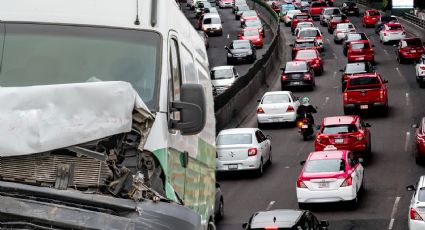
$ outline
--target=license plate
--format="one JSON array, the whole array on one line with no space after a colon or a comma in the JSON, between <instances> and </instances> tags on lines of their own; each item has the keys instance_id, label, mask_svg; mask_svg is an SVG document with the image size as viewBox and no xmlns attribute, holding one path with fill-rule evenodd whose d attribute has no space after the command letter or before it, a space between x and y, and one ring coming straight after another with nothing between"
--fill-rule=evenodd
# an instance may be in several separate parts
<instances>
[{"instance_id":1,"label":"license plate","mask_svg":"<svg viewBox=\"0 0 425 230\"><path fill-rule=\"evenodd\" d=\"M329 188L329 183L327 182L320 182L319 184L319 188Z\"/></svg>"},{"instance_id":2,"label":"license plate","mask_svg":"<svg viewBox=\"0 0 425 230\"><path fill-rule=\"evenodd\" d=\"M364 57L358 57L357 60L364 60Z\"/></svg>"},{"instance_id":3,"label":"license plate","mask_svg":"<svg viewBox=\"0 0 425 230\"><path fill-rule=\"evenodd\" d=\"M308 128L308 125L303 125L300 127L304 129Z\"/></svg>"},{"instance_id":4,"label":"license plate","mask_svg":"<svg viewBox=\"0 0 425 230\"><path fill-rule=\"evenodd\" d=\"M228 165L228 169L230 170L234 170L238 169L238 165L236 164L232 164L234 165Z\"/></svg>"},{"instance_id":5,"label":"license plate","mask_svg":"<svg viewBox=\"0 0 425 230\"><path fill-rule=\"evenodd\" d=\"M416 53L416 50L411 50L411 53Z\"/></svg>"},{"instance_id":6,"label":"license plate","mask_svg":"<svg viewBox=\"0 0 425 230\"><path fill-rule=\"evenodd\" d=\"M300 85L300 82L293 82L293 85Z\"/></svg>"},{"instance_id":7,"label":"license plate","mask_svg":"<svg viewBox=\"0 0 425 230\"><path fill-rule=\"evenodd\" d=\"M335 139L335 143L340 143L338 144L343 143L343 139L339 138L340 139Z\"/></svg>"},{"instance_id":8,"label":"license plate","mask_svg":"<svg viewBox=\"0 0 425 230\"><path fill-rule=\"evenodd\" d=\"M354 13L354 11L349 11L349 13Z\"/></svg>"},{"instance_id":9,"label":"license plate","mask_svg":"<svg viewBox=\"0 0 425 230\"><path fill-rule=\"evenodd\" d=\"M367 105L360 105L360 109L368 109L370 107Z\"/></svg>"},{"instance_id":10,"label":"license plate","mask_svg":"<svg viewBox=\"0 0 425 230\"><path fill-rule=\"evenodd\" d=\"M240 57L237 57L237 60L242 60L244 58Z\"/></svg>"}]
</instances>

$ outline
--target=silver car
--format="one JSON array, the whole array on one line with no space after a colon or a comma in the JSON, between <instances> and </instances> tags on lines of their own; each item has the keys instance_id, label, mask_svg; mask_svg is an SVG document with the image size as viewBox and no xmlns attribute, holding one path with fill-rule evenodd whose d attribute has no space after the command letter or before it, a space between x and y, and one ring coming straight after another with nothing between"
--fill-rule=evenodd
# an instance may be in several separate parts
<instances>
[{"instance_id":1,"label":"silver car","mask_svg":"<svg viewBox=\"0 0 425 230\"><path fill-rule=\"evenodd\" d=\"M327 7L329 8L324 8L321 15L320 16L320 24L323 26L327 26L327 24L329 21L332 15L340 15L342 14L339 8L335 7Z\"/></svg>"},{"instance_id":2,"label":"silver car","mask_svg":"<svg viewBox=\"0 0 425 230\"><path fill-rule=\"evenodd\" d=\"M230 87L239 76L238 72L234 66L218 66L213 68L210 72L211 82L216 91L217 95L222 93Z\"/></svg>"},{"instance_id":3,"label":"silver car","mask_svg":"<svg viewBox=\"0 0 425 230\"><path fill-rule=\"evenodd\" d=\"M257 128L236 128L232 129L222 130L219 134L216 141L216 149L217 153L216 164L216 171L219 172L233 171L248 170L255 170L258 176L263 175L264 166L267 162L270 166L272 162L271 141L271 137L264 135L262 131Z\"/></svg>"},{"instance_id":4,"label":"silver car","mask_svg":"<svg viewBox=\"0 0 425 230\"><path fill-rule=\"evenodd\" d=\"M337 43L342 43L347 33L354 32L356 32L356 30L353 24L351 23L339 23L333 33L334 38L334 42Z\"/></svg>"}]
</instances>

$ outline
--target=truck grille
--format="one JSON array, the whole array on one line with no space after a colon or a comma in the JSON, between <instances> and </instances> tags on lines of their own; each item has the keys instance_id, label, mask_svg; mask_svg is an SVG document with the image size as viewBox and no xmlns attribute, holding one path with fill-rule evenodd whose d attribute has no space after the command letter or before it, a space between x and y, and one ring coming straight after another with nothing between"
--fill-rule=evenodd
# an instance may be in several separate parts
<instances>
[{"instance_id":1,"label":"truck grille","mask_svg":"<svg viewBox=\"0 0 425 230\"><path fill-rule=\"evenodd\" d=\"M98 187L103 186L106 179L113 174L104 162L84 156L78 157L66 155L53 155L33 154L31 155L8 157L0 157L0 177L2 180L9 181L32 183L41 184L47 186L51 186L55 184L57 169L59 165L64 164L72 165L74 167L73 174L73 186L80 187Z\"/></svg>"}]
</instances>

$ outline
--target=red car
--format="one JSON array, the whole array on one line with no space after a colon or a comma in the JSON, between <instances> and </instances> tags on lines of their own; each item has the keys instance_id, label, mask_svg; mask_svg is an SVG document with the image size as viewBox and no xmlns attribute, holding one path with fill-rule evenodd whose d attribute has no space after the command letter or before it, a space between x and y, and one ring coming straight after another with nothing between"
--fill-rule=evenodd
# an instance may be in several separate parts
<instances>
[{"instance_id":1,"label":"red car","mask_svg":"<svg viewBox=\"0 0 425 230\"><path fill-rule=\"evenodd\" d=\"M344 113L347 114L353 109L368 110L376 107L380 107L384 109L385 113L388 109L388 89L386 85L388 81L382 79L379 73L364 73L349 77L347 83L346 88L343 94L343 99Z\"/></svg>"},{"instance_id":2,"label":"red car","mask_svg":"<svg viewBox=\"0 0 425 230\"><path fill-rule=\"evenodd\" d=\"M374 27L376 23L377 22L378 22L381 16L380 12L377 10L366 10L364 13L362 21L362 25L365 27Z\"/></svg>"},{"instance_id":3,"label":"red car","mask_svg":"<svg viewBox=\"0 0 425 230\"><path fill-rule=\"evenodd\" d=\"M358 41L354 41L349 43L347 52L348 62L367 61L374 63L374 52L373 47L368 40L360 40Z\"/></svg>"},{"instance_id":4,"label":"red car","mask_svg":"<svg viewBox=\"0 0 425 230\"><path fill-rule=\"evenodd\" d=\"M320 129L317 134L315 141L315 151L323 151L327 146L331 145L335 146L338 150L348 150L354 153L359 156L368 156L371 152L371 134L369 128L371 124L365 123L357 114L352 116L341 116L327 117L323 119Z\"/></svg>"},{"instance_id":5,"label":"red car","mask_svg":"<svg viewBox=\"0 0 425 230\"><path fill-rule=\"evenodd\" d=\"M416 162L418 163L422 160L424 159L425 155L425 117L423 117L416 132Z\"/></svg>"},{"instance_id":6,"label":"red car","mask_svg":"<svg viewBox=\"0 0 425 230\"><path fill-rule=\"evenodd\" d=\"M294 59L298 51L301 50L314 49L319 51L322 49L315 38L309 38L307 39L296 39L296 40L293 45L292 43L290 46L292 47L292 53L291 51L292 57Z\"/></svg>"},{"instance_id":7,"label":"red car","mask_svg":"<svg viewBox=\"0 0 425 230\"><path fill-rule=\"evenodd\" d=\"M299 22L311 22L313 21L310 15L306 13L300 13L302 14L297 14L293 16L291 23L291 32L293 33Z\"/></svg>"},{"instance_id":8,"label":"red car","mask_svg":"<svg viewBox=\"0 0 425 230\"><path fill-rule=\"evenodd\" d=\"M317 2L312 2L310 7L309 9L309 13L314 20L315 18L315 20L319 18L321 14L323 9L329 6L328 5L325 1L319 1Z\"/></svg>"},{"instance_id":9,"label":"red car","mask_svg":"<svg viewBox=\"0 0 425 230\"><path fill-rule=\"evenodd\" d=\"M350 22L349 18L345 15L341 14L343 15L335 15L331 16L331 17L328 24L328 31L329 33L333 33L337 26L337 24L342 23L348 23Z\"/></svg>"},{"instance_id":10,"label":"red car","mask_svg":"<svg viewBox=\"0 0 425 230\"><path fill-rule=\"evenodd\" d=\"M262 48L263 46L263 41L262 36L258 29L256 28L250 27L242 30L239 34L239 39L242 40L250 40L256 48Z\"/></svg>"},{"instance_id":11,"label":"red car","mask_svg":"<svg viewBox=\"0 0 425 230\"><path fill-rule=\"evenodd\" d=\"M317 75L322 75L324 71L323 62L322 58L320 57L320 53L315 49L308 49L306 50L299 50L296 54L294 60L295 61L305 61L309 63L309 64L313 69Z\"/></svg>"},{"instance_id":12,"label":"red car","mask_svg":"<svg viewBox=\"0 0 425 230\"><path fill-rule=\"evenodd\" d=\"M249 20L259 20L258 14L257 14L255 10L250 10L248 11L244 11L241 16L240 19L241 27L243 27L244 26L246 21Z\"/></svg>"},{"instance_id":13,"label":"red car","mask_svg":"<svg viewBox=\"0 0 425 230\"><path fill-rule=\"evenodd\" d=\"M403 63L407 60L419 60L421 56L425 53L425 49L423 44L420 38L407 38L400 40L400 41L398 45L397 55L397 59L399 63Z\"/></svg>"}]
</instances>

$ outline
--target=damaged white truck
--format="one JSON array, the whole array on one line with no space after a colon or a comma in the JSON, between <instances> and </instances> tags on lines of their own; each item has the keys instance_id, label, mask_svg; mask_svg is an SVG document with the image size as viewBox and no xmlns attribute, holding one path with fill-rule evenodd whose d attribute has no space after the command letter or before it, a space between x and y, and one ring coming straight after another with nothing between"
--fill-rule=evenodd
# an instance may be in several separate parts
<instances>
[{"instance_id":1,"label":"damaged white truck","mask_svg":"<svg viewBox=\"0 0 425 230\"><path fill-rule=\"evenodd\" d=\"M0 0L0 229L154 229L193 230L214 228L215 158L215 123L211 83L209 77L207 56L203 41L180 11L174 0Z\"/></svg>"}]
</instances>

